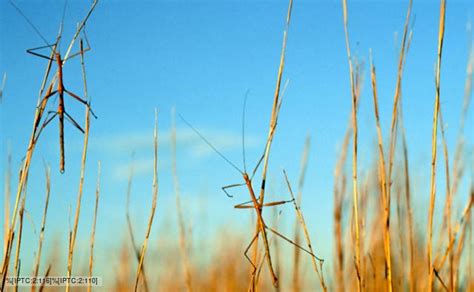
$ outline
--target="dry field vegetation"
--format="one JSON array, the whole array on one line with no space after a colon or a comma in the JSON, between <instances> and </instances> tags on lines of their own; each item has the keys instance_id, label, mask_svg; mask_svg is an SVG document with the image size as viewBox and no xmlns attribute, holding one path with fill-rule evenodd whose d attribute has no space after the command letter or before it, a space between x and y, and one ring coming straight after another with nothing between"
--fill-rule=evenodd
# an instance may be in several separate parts
<instances>
[{"instance_id":1,"label":"dry field vegetation","mask_svg":"<svg viewBox=\"0 0 474 292\"><path fill-rule=\"evenodd\" d=\"M272 143L277 129L279 113L286 85L282 80L288 29L291 21L292 0L290 0L266 144L257 170L248 174L231 163L197 131L189 125L202 139L242 175L242 182L249 194L249 202L234 206L252 211L254 224L244 233L225 231L221 238L212 239L214 245L209 262L201 263L194 253L203 243L193 241L187 231L189 227L184 219L185 210L182 205L176 163L176 130L171 130L172 162L179 241L159 258L150 258L150 250L166 247L149 245L155 217L160 215L158 161L159 136L156 121L154 136L154 168L149 219L143 223L145 234L135 233L128 206L132 181L130 177L125 215L127 224L124 230L123 247L117 254L120 264L111 285L104 287L82 287L88 290L133 291L266 291L270 290L317 291L474 291L472 227L471 207L474 196L474 183L472 179L472 150L472 141L466 141L463 134L471 98L474 57L472 46L467 65L464 100L455 151L448 151L440 100L446 0L441 0L439 20L438 49L435 71L436 94L430 104L434 104L432 132L431 176L429 192L430 200L428 208L416 209L412 207L413 197L418 195L414 190L402 111L402 86L403 72L412 37L411 0L408 5L400 46L396 87L393 94L393 108L389 133L383 133L379 111L375 60L370 60L369 72L364 72L358 59L352 55L348 30L349 17L346 0L342 0L343 19L340 24L344 26L351 96L346 97L352 109L338 162L334 167L333 246L333 257L320 259L316 247L319 242L331 239L311 238L300 207L309 151L309 137L301 157L301 170L298 183L293 186L284 172L282 177L292 199L286 201L270 202L266 197L266 181ZM57 57L54 46L48 62L33 121L33 128L19 175L19 180L14 193L10 195L11 168L6 176L5 189L3 250L1 290L17 291L18 287L5 287L6 275L95 275L94 245L96 240L106 240L95 234L96 221L107 219L100 216L100 165L97 183L94 217L90 231L89 264L86 269L74 267L78 227L81 223L81 206L90 127L93 123L86 82L86 57L83 43L88 42L82 29L97 5L96 0L77 29L65 54ZM46 187L43 218L40 224L33 271L21 267L22 229L24 224L29 224L25 217L26 190L31 161L45 121L49 119L45 109L53 94L63 94L61 68L79 41L84 88L85 105L84 138L77 202L72 212L73 224L70 230L67 253L57 250L47 257L42 251L43 243L54 238L44 238L44 230L54 223L47 220L50 191L50 168L45 166ZM373 127L378 143L374 159L377 163L361 178L358 166L358 107L362 81L366 73L370 76L375 120ZM294 216L293 234L283 234L278 229L278 216L272 207L284 204L293 205L295 213L282 216ZM446 189L437 189L439 168L443 170ZM415 213L428 218L428 226L417 225ZM468 198L461 210L452 203L456 197ZM433 226L435 216L442 216L442 226ZM30 291L55 290L47 287L33 286ZM443 204L443 213L435 213L435 204ZM57 261L61 254L67 254L67 261ZM64 115L59 107L57 116L64 120ZM79 289L66 286L66 291Z\"/></svg>"}]
</instances>

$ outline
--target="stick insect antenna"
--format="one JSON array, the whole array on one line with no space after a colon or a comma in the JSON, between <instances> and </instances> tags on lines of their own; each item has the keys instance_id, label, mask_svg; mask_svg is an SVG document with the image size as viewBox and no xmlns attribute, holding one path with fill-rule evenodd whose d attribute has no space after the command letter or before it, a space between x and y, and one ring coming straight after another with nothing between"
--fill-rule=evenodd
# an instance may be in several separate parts
<instances>
[{"instance_id":1,"label":"stick insect antenna","mask_svg":"<svg viewBox=\"0 0 474 292\"><path fill-rule=\"evenodd\" d=\"M244 99L242 115L242 146L243 162L244 170L245 174L247 172L246 163L245 141L245 116L247 99L249 94L250 90L248 89L245 94Z\"/></svg>"},{"instance_id":2,"label":"stick insect antenna","mask_svg":"<svg viewBox=\"0 0 474 292\"><path fill-rule=\"evenodd\" d=\"M273 127L272 131L275 129L278 119L282 102L289 84L289 79L287 79L282 90L280 95L281 97L279 103L277 107L277 112L275 120L276 122ZM265 156L265 150L270 140L267 139L266 143L265 144L264 150L257 163L250 177L250 181L252 181L254 176L256 173Z\"/></svg>"},{"instance_id":3,"label":"stick insect antenna","mask_svg":"<svg viewBox=\"0 0 474 292\"><path fill-rule=\"evenodd\" d=\"M61 46L60 45L62 32L63 32L64 22L67 8L68 0L65 0L62 15L59 30L57 42L57 47Z\"/></svg>"},{"instance_id":4,"label":"stick insect antenna","mask_svg":"<svg viewBox=\"0 0 474 292\"><path fill-rule=\"evenodd\" d=\"M178 113L179 116L185 124L193 130L208 146L212 149L223 159L236 170L241 174L243 174L243 172L233 163L220 152L196 129L180 114Z\"/></svg>"},{"instance_id":5,"label":"stick insect antenna","mask_svg":"<svg viewBox=\"0 0 474 292\"><path fill-rule=\"evenodd\" d=\"M38 29L23 12L13 1L14 0L9 0L10 3L15 9L26 21L37 34L43 41L46 45L47 46L51 46L46 39L41 33Z\"/></svg>"},{"instance_id":6,"label":"stick insect antenna","mask_svg":"<svg viewBox=\"0 0 474 292\"><path fill-rule=\"evenodd\" d=\"M65 1L63 10L61 22L61 27L64 23L65 17L68 1L66 0Z\"/></svg>"}]
</instances>

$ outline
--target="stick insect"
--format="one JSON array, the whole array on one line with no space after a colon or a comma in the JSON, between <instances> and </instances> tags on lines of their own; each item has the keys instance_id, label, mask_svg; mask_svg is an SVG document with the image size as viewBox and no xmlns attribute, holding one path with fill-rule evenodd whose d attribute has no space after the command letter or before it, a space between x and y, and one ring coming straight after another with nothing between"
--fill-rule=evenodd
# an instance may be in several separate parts
<instances>
[{"instance_id":1,"label":"stick insect","mask_svg":"<svg viewBox=\"0 0 474 292\"><path fill-rule=\"evenodd\" d=\"M274 269L270 251L270 247L267 230L269 231L315 258L321 260L311 252L303 247L297 244L290 239L266 224L262 215L262 211L263 207L267 207L280 205L293 202L295 200L285 200L266 203L259 203L259 200L256 196L252 184L252 180L260 165L263 160L264 154L260 157L251 175L248 175L245 158L244 126L245 114L245 107L247 96L245 96L242 124L242 140L243 162L244 169L243 171L225 156L208 140L182 116L179 115L185 124L189 127L215 152L234 169L239 172L245 182L223 186L222 189L228 197L234 197L226 190L236 187L246 186L250 196L251 200L234 206L234 208L241 209L254 209L256 213L259 227L244 252L245 258L249 261L253 268L252 275L252 286L255 291L255 277L257 270L257 265L252 261L248 255L250 249L260 235L261 233L265 252L264 256L272 278L273 285L278 288L278 278Z\"/></svg>"},{"instance_id":2,"label":"stick insect","mask_svg":"<svg viewBox=\"0 0 474 292\"><path fill-rule=\"evenodd\" d=\"M42 115L47 103L51 97L57 94L59 98L57 111L49 111L41 126L38 131L40 119L34 128L35 136L34 138L35 144L38 139L43 129L57 116L59 121L59 134L60 156L60 172L64 174L65 168L64 130L64 119L68 120L75 127L84 134L85 132L79 124L66 110L64 100L64 93L85 105L93 116L97 118L90 106L90 103L76 94L66 89L63 77L63 66L66 61L74 57L79 56L84 57L84 53L90 50L91 48L84 30L83 33L87 48L84 49L82 37L80 41L80 51L72 54L62 59L59 48L62 35L62 31L67 1L65 5L58 35L55 43L49 44L37 28L26 16L14 2L10 0L10 3L35 31L46 45L33 48L27 50L28 53L41 58L47 59L49 62L47 70L46 79L48 78L49 71L52 63L56 63L57 67L57 72L46 93L39 103ZM49 48L51 52L50 56L39 53L38 51ZM79 33L85 24L85 19L77 31ZM55 83L57 84L56 89L53 89Z\"/></svg>"}]
</instances>

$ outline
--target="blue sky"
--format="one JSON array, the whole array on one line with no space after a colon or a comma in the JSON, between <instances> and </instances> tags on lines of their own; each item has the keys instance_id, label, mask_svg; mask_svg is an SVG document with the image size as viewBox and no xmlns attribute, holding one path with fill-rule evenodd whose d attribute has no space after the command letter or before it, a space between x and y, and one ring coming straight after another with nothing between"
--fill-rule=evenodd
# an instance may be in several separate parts
<instances>
[{"instance_id":1,"label":"blue sky","mask_svg":"<svg viewBox=\"0 0 474 292\"><path fill-rule=\"evenodd\" d=\"M87 242L91 221L98 160L103 163L98 233L102 235L118 234L122 239L127 178L133 160L135 175L131 207L138 234L143 234L151 197L154 109L158 108L160 184L156 230L166 222L166 216L174 217L174 199L170 174L170 114L173 107L199 130L234 163L241 165L241 113L245 92L249 90L246 114L247 161L250 166L262 151L267 131L277 71L287 5L287 1L103 1L98 4L86 28L92 49L86 56L88 84L94 110L99 118L92 121L80 236ZM270 160L270 189L276 193L275 198L288 198L281 171L286 168L293 183L297 182L300 157L306 135L311 135L312 145L302 208L316 237L332 238L332 197L333 171L347 126L350 110L350 89L340 1L295 1L289 34L284 80L289 80ZM388 132L396 76L398 52L408 1L349 1L349 30L353 54L365 63L365 77L359 114L361 174L367 173L376 155L376 138L368 64L368 52L371 47L377 68L380 110L384 133ZM403 105L414 188L420 223L426 221L427 213L431 128L435 91L434 80L439 12L439 2L414 1L413 14L416 18L412 43L407 59L403 82ZM27 146L39 87L47 61L27 54L25 49L43 45L42 41L7 1L0 1L0 8L0 73L7 72L8 78L1 106L1 168L5 173L7 152L11 149L14 174L18 169ZM199 223L205 204L216 213L207 216L210 223L208 231L216 233L229 223L241 222L242 212L233 210L233 205L248 200L244 191L236 192L234 199L229 199L219 190L222 185L240 182L240 176L205 145L184 123L177 119L178 139L178 168L187 218L200 234ZM65 242L68 223L68 208L75 205L83 135L66 123L66 174L60 175L58 168L58 125L54 122L46 130L36 150L29 181L27 207L38 229L44 197L43 160L51 165L53 186L48 231ZM441 83L441 105L447 129L448 146L453 156L463 95L469 44L473 36L465 31L473 12L472 2L448 0ZM48 40L54 41L62 14L63 2L33 1L15 1ZM76 26L90 7L82 1L69 1L65 17L62 54ZM80 63L76 60L65 65L65 85L69 90L82 95ZM66 108L83 124L84 107L68 98ZM466 125L466 139L472 152L473 122L471 105ZM332 257L330 241L319 245L323 257ZM37 240L24 241L32 250ZM287 216L292 219L292 208L286 208ZM458 205L465 201L465 191ZM442 190L441 176L438 189Z\"/></svg>"}]
</instances>

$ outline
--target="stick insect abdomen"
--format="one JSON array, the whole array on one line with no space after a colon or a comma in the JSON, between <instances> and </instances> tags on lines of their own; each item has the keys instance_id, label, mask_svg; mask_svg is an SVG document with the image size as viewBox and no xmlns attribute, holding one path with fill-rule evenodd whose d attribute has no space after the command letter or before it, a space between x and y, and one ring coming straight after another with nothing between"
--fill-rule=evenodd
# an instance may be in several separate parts
<instances>
[{"instance_id":1,"label":"stick insect abdomen","mask_svg":"<svg viewBox=\"0 0 474 292\"><path fill-rule=\"evenodd\" d=\"M65 172L65 164L64 137L64 102L62 93L60 93L59 103L58 108L58 112L57 112L59 119L59 128L60 158L60 172L63 173Z\"/></svg>"},{"instance_id":2,"label":"stick insect abdomen","mask_svg":"<svg viewBox=\"0 0 474 292\"><path fill-rule=\"evenodd\" d=\"M278 279L274 271L274 270L271 258L268 239L266 231L266 226L263 220L262 215L262 206L258 203L252 186L251 181L247 173L243 172L243 178L248 189L255 209L257 213L257 217L262 235L263 241L265 247L266 253L266 258L272 278L273 283L274 287L278 287Z\"/></svg>"}]
</instances>

